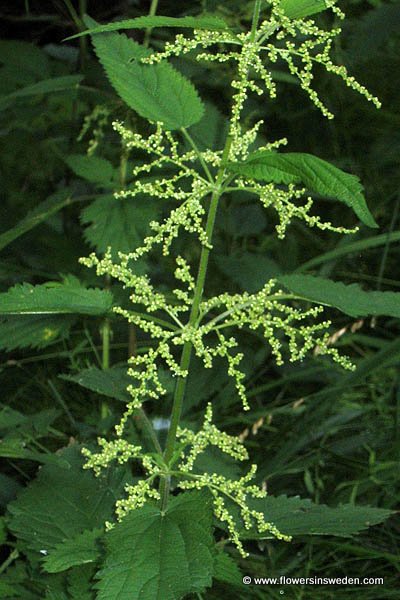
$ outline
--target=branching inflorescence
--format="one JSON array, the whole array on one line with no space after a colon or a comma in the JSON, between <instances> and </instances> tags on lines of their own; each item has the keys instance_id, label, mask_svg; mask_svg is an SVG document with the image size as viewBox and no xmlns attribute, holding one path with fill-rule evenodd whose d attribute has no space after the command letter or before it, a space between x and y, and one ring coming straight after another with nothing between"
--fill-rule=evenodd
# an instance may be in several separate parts
<instances>
[{"instance_id":1,"label":"branching inflorescence","mask_svg":"<svg viewBox=\"0 0 400 600\"><path fill-rule=\"evenodd\" d=\"M180 489L208 488L213 496L216 516L225 523L231 538L244 555L237 524L229 509L230 502L238 505L245 529L255 525L258 530L286 540L261 514L248 508L247 497L264 497L264 492L250 482L257 471L254 465L242 479L233 481L216 474L196 473L196 459L209 446L216 446L223 452L240 461L248 459L247 451L238 439L218 430L212 423L212 406L208 405L203 426L198 433L177 427L172 446L177 442L180 452L164 462L164 457L144 454L140 447L131 445L123 438L130 416L147 401L160 399L167 393L160 379L160 367L165 365L176 380L185 380L188 374L185 362L176 358L181 350L186 358L193 351L202 361L205 368L211 368L217 356L224 358L244 409L249 410L235 330L257 331L266 339L277 364L288 361L301 361L311 351L327 355L344 368L353 369L351 362L331 346L329 335L330 321L318 320L323 307L301 308L295 297L282 291L275 280L268 281L258 293L223 294L203 300L203 287L212 232L207 217L211 198L217 201L226 192L239 190L256 194L265 208L274 208L278 215L277 234L282 239L293 218L300 218L309 226L345 233L349 230L331 224L310 213L313 202L309 196L301 203L305 190L293 184L277 185L235 175L227 167L227 162L246 160L263 121L245 131L242 121L243 107L250 93L262 94L264 86L272 99L277 91L269 66L280 60L284 61L317 108L328 118L333 117L312 86L314 65L319 64L342 78L346 84L377 105L378 100L352 78L343 66L334 65L329 56L332 43L339 30L324 31L310 19L289 19L280 7L280 0L267 0L270 16L249 32L235 34L230 31L194 31L192 38L179 35L161 51L143 59L143 63L151 64L200 49L197 60L220 62L235 61L237 68L232 84L233 94L229 133L224 152L211 149L200 151L185 129L175 136L158 122L149 138L132 131L119 122L113 124L128 150L146 152L148 160L134 169L134 184L117 193L117 197L131 198L148 196L159 199L170 209L164 221L150 223L152 231L141 246L113 261L111 250L101 259L94 255L81 260L83 264L96 268L98 276L107 275L119 281L131 291L132 309L114 308L115 313L124 317L151 338L153 344L145 353L131 358L129 373L134 381L129 389L132 399L116 429L116 440L109 442L100 438L100 451L94 454L85 449L86 468L93 468L96 475L114 459L121 463L139 459L147 477L135 485L126 485L127 497L117 502L117 517L122 518L129 511L140 507L150 499L161 499L153 484L158 479L175 477ZM193 277L188 263L183 256L175 256L177 286L168 294L157 291L147 276L135 274L135 261L160 245L164 256L172 253L172 244L182 230L195 235L202 248L202 262L197 280ZM285 139L265 145L264 149L272 151L287 143ZM337 17L344 17L334 2L329 2Z\"/></svg>"}]
</instances>

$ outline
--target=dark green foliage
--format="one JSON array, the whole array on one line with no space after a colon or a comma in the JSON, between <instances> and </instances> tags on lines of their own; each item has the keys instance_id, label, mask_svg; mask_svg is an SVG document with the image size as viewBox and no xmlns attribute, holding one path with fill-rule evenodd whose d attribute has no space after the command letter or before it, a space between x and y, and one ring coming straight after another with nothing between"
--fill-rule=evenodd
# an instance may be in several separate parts
<instances>
[{"instance_id":1,"label":"dark green foliage","mask_svg":"<svg viewBox=\"0 0 400 600\"><path fill-rule=\"evenodd\" d=\"M200 120L203 114L203 106L193 85L170 65L166 63L151 65L140 64L139 60L148 54L145 49L134 42L123 34L108 33L104 34L94 34L92 38L96 53L106 72L110 82L127 105L142 116L153 122L162 122L166 128L173 130L192 125ZM94 25L94 21L87 18L85 22L89 26Z\"/></svg>"},{"instance_id":2,"label":"dark green foliage","mask_svg":"<svg viewBox=\"0 0 400 600\"><path fill-rule=\"evenodd\" d=\"M399 2L386 0L341 2L348 15L333 56L384 102L379 113L321 71L314 82L337 120L325 123L278 60L272 75L278 83L278 101L252 95L244 114L248 126L263 117L259 141L245 161L228 164L230 171L265 182L303 187L315 197L314 213L335 224L353 228L355 214L361 223L359 232L350 236L307 230L294 220L284 241L276 241L273 217L249 194L233 191L224 195L218 215L205 294L256 292L272 277L295 307L323 304L331 320L331 342L357 365L356 371L346 374L320 355L276 368L263 339L243 327L239 336L251 412L242 412L222 358L206 371L197 357L192 361L181 425L199 431L207 402L212 402L216 426L244 440L252 462L259 464L256 480L270 495L251 504L293 540L289 544L241 527L243 543L250 556L244 561L229 541L225 525L212 519L211 496L202 492L178 492L163 512L155 500L116 523L115 500L126 497L124 486L144 477L135 460L127 467L116 463L98 478L83 468L82 446L94 449L99 435L112 440L125 403L129 400L126 358L147 352L150 340L112 313L113 305L129 306L127 289L78 265L79 257L112 248L113 255L134 250L149 233L149 222L163 218L176 199L159 203L147 195L117 199L113 194L132 185L132 168L143 164L145 154L136 150L127 158L111 125L114 119L145 135L155 130L146 120L163 122L178 137L185 126L198 147L222 150L229 120L231 66L194 61L195 53L157 65L144 65L139 60L183 32L190 37L193 28L240 33L250 25L254 0L194 0L182 3L165 0L159 7L165 16L147 16L149 2L88 3L95 21L68 10L83 3L5 2L0 11L5 23L0 48L0 196L0 334L2 395L0 409L0 598L7 600L92 600L266 598L332 600L397 598L400 542L397 512L399 504L398 462L400 449L399 214L398 128L400 71ZM160 376L167 393L162 402L146 401L146 416L134 412L127 429L127 440L154 453L164 446L175 380L162 370ZM241 578L282 576L385 577L385 585L323 586L244 586ZM247 472L248 462L241 464L212 448L197 460L192 473L216 473L237 480ZM281 0L281 6L289 18L313 17L322 27L335 21L324 0ZM162 291L171 290L173 262L155 252L137 263L138 273L146 273ZM184 234L176 248L190 263L198 263L198 243ZM288 152L268 152L256 148L287 135ZM100 112L83 132L84 119L98 107ZM105 533L106 520L116 526ZM367 228L380 226L377 235Z\"/></svg>"},{"instance_id":3,"label":"dark green foliage","mask_svg":"<svg viewBox=\"0 0 400 600\"><path fill-rule=\"evenodd\" d=\"M199 592L210 585L212 569L214 561L211 528L212 514L210 497L195 492L181 495L173 499L165 513L156 507L146 506L128 515L121 524L116 526L107 537L108 557L103 568L98 575L99 600L129 599L133 596L140 597L144 600L172 600L177 597L182 597L190 592Z\"/></svg>"},{"instance_id":4,"label":"dark green foliage","mask_svg":"<svg viewBox=\"0 0 400 600\"><path fill-rule=\"evenodd\" d=\"M315 156L302 153L280 153L265 151L259 151L249 156L244 163L235 164L230 167L233 172L259 180L281 184L289 184L293 183L304 184L308 190L315 192L323 196L335 198L350 206L363 223L371 227L378 227L368 208L363 193L363 189L357 177L344 172Z\"/></svg>"},{"instance_id":5,"label":"dark green foliage","mask_svg":"<svg viewBox=\"0 0 400 600\"><path fill-rule=\"evenodd\" d=\"M281 531L290 535L330 535L342 537L350 537L357 534L371 526L380 523L395 513L391 511L364 506L342 505L335 508L330 508L325 505L315 505L309 499L289 498L285 496L275 497L270 496L260 501L254 501L254 506L265 514L266 518L275 524ZM250 533L245 532L244 537L252 537Z\"/></svg>"},{"instance_id":6,"label":"dark green foliage","mask_svg":"<svg viewBox=\"0 0 400 600\"><path fill-rule=\"evenodd\" d=\"M60 375L63 379L77 383L82 386L97 393L126 403L129 399L129 395L126 390L131 381L126 372L126 368L114 367L110 369L100 369L92 367L82 371L76 375Z\"/></svg>"},{"instance_id":7,"label":"dark green foliage","mask_svg":"<svg viewBox=\"0 0 400 600\"><path fill-rule=\"evenodd\" d=\"M90 472L82 470L83 460L80 454L80 447L73 445L62 452L62 457L66 463L60 466L52 466L48 465L40 470L36 479L9 507L11 515L10 530L22 540L28 549L35 551L38 559L41 554L45 556L53 549L60 550L60 543L69 541L79 535L81 540L84 540L83 533L103 526L104 522L112 517L115 494L123 485L127 475L125 471L118 469L97 479Z\"/></svg>"},{"instance_id":8,"label":"dark green foliage","mask_svg":"<svg viewBox=\"0 0 400 600\"><path fill-rule=\"evenodd\" d=\"M51 282L39 286L33 286L29 284L16 285L6 293L0 294L0 315L25 315L30 314L34 315L57 314L82 314L96 316L106 314L112 307L112 296L109 292L97 289L85 289L78 280L70 279L63 283Z\"/></svg>"},{"instance_id":9,"label":"dark green foliage","mask_svg":"<svg viewBox=\"0 0 400 600\"><path fill-rule=\"evenodd\" d=\"M343 283L308 275L288 275L290 276L280 277L279 281L287 288L296 295L326 305L335 307L347 314L354 317L371 316L387 316L400 317L400 294L393 292L378 292L374 291L368 292L363 291L358 284L344 285Z\"/></svg>"},{"instance_id":10,"label":"dark green foliage","mask_svg":"<svg viewBox=\"0 0 400 600\"><path fill-rule=\"evenodd\" d=\"M152 201L145 198L125 199L106 195L96 199L81 212L81 222L87 226L84 231L85 238L98 252L106 252L108 247L117 248L122 252L128 252L135 248L140 241L148 228L148 224L157 215L157 209Z\"/></svg>"}]
</instances>

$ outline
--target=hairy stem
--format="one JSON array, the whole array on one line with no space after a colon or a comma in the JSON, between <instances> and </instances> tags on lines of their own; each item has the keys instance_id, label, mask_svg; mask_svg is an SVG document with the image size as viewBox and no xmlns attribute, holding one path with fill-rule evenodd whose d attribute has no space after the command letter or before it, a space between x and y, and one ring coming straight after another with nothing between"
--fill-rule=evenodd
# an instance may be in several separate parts
<instances>
[{"instance_id":1,"label":"hairy stem","mask_svg":"<svg viewBox=\"0 0 400 600\"><path fill-rule=\"evenodd\" d=\"M175 449L177 432L181 416L184 397L187 380L187 377L179 377L175 389L170 423L164 455L164 459L167 465L173 456ZM216 186L211 198L206 227L207 242L211 245L214 229L219 200L222 194L222 185L225 173L225 167L228 157L232 141L229 136L225 145L222 162L217 175ZM210 248L207 246L203 246L201 254L194 294L194 297L188 324L190 328L194 328L198 326L197 322L205 284L210 253ZM192 342L188 341L184 344L180 364L180 368L187 372L189 368L192 354L193 346ZM169 489L169 478L163 478L160 483L161 505L164 511L168 503Z\"/></svg>"}]
</instances>

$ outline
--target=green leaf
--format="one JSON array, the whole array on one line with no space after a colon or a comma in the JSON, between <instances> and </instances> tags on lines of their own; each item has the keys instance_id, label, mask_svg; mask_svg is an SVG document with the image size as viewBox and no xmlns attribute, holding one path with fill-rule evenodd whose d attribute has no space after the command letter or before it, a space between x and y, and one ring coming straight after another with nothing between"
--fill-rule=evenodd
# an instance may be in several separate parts
<instances>
[{"instance_id":1,"label":"green leaf","mask_svg":"<svg viewBox=\"0 0 400 600\"><path fill-rule=\"evenodd\" d=\"M133 199L123 198L115 198L111 195L98 198L81 212L81 220L83 224L88 224L84 232L85 238L99 252L104 252L110 247L115 251L128 253L140 244L148 231L148 224L155 219L159 209L157 205L150 200L138 197Z\"/></svg>"},{"instance_id":2,"label":"green leaf","mask_svg":"<svg viewBox=\"0 0 400 600\"><path fill-rule=\"evenodd\" d=\"M142 64L138 60L149 54L147 50L123 34L111 33L93 35L92 40L97 55L105 70L110 82L125 103L143 117L153 122L162 122L165 128L172 130L190 126L200 120L203 114L204 107L195 89L191 83L168 63L162 63L151 65ZM91 19L86 19L85 23L89 26L97 24Z\"/></svg>"},{"instance_id":3,"label":"green leaf","mask_svg":"<svg viewBox=\"0 0 400 600\"><path fill-rule=\"evenodd\" d=\"M237 564L232 557L225 552L219 552L216 558L214 568L214 578L219 581L232 585L241 586L243 585L243 577L241 572Z\"/></svg>"},{"instance_id":4,"label":"green leaf","mask_svg":"<svg viewBox=\"0 0 400 600\"><path fill-rule=\"evenodd\" d=\"M199 592L210 585L214 559L213 554L212 517L211 496L199 492L190 492L171 498L168 508L163 512L155 506L147 505L130 513L106 536L107 544L107 556L104 567L97 576L100 578L98 600L177 600L192 592Z\"/></svg>"},{"instance_id":5,"label":"green leaf","mask_svg":"<svg viewBox=\"0 0 400 600\"><path fill-rule=\"evenodd\" d=\"M68 468L68 462L59 457L58 455L41 453L34 451L32 451L24 447L25 443L23 440L13 439L15 440L0 440L0 457L6 458L32 460L44 464L57 465L61 468Z\"/></svg>"},{"instance_id":6,"label":"green leaf","mask_svg":"<svg viewBox=\"0 0 400 600\"><path fill-rule=\"evenodd\" d=\"M67 581L68 581L68 589L70 600L94 600L95 598L94 592L92 592L92 581L95 569L93 564L86 564L69 570Z\"/></svg>"},{"instance_id":7,"label":"green leaf","mask_svg":"<svg viewBox=\"0 0 400 600\"><path fill-rule=\"evenodd\" d=\"M30 315L11 315L0 318L0 348L9 351L19 348L43 348L59 340L66 338L69 334L71 327L77 319L71 315Z\"/></svg>"},{"instance_id":8,"label":"green leaf","mask_svg":"<svg viewBox=\"0 0 400 600\"><path fill-rule=\"evenodd\" d=\"M17 98L53 93L73 89L77 89L83 78L81 75L67 75L44 80L19 89L7 95L0 97L0 110L8 108L10 102Z\"/></svg>"},{"instance_id":9,"label":"green leaf","mask_svg":"<svg viewBox=\"0 0 400 600\"><path fill-rule=\"evenodd\" d=\"M123 494L124 485L132 480L125 469L117 468L96 478L91 471L83 470L83 460L80 446L74 445L61 451L59 456L70 464L69 470L55 465L46 465L39 470L37 478L25 489L21 492L16 500L9 505L11 516L9 527L16 537L25 542L28 548L39 553L48 552L60 543L72 538L85 531L103 527L105 521L111 519L114 513L115 498Z\"/></svg>"},{"instance_id":10,"label":"green leaf","mask_svg":"<svg viewBox=\"0 0 400 600\"><path fill-rule=\"evenodd\" d=\"M349 254L361 254L361 252L367 249L379 247L394 242L400 241L400 231L393 231L395 232L370 237L368 238L347 243L345 245L336 247L334 250L321 254L297 267L296 271L304 271L315 267L329 261L338 259Z\"/></svg>"},{"instance_id":11,"label":"green leaf","mask_svg":"<svg viewBox=\"0 0 400 600\"><path fill-rule=\"evenodd\" d=\"M229 129L229 121L214 105L209 102L205 102L205 106L204 113L200 121L191 127L190 135L200 150L208 150L206 149L220 150L223 148Z\"/></svg>"},{"instance_id":12,"label":"green leaf","mask_svg":"<svg viewBox=\"0 0 400 600\"><path fill-rule=\"evenodd\" d=\"M51 282L36 286L26 283L18 284L11 288L5 293L0 294L0 315L22 315L31 314L35 315L58 314L81 314L99 316L106 314L111 310L113 299L109 291L97 289L86 289L77 281L70 279L62 283Z\"/></svg>"},{"instance_id":13,"label":"green leaf","mask_svg":"<svg viewBox=\"0 0 400 600\"><path fill-rule=\"evenodd\" d=\"M168 27L196 29L217 30L227 29L228 25L219 17L211 16L204 16L175 18L164 16L144 16L132 19L118 21L96 27L92 27L86 31L74 35L66 38L68 40L90 34L105 33L125 29L147 29L159 27Z\"/></svg>"},{"instance_id":14,"label":"green leaf","mask_svg":"<svg viewBox=\"0 0 400 600\"><path fill-rule=\"evenodd\" d=\"M21 485L16 479L4 474L0 473L0 504L1 508L5 508L8 503L15 499L15 497L20 490L21 489Z\"/></svg>"},{"instance_id":15,"label":"green leaf","mask_svg":"<svg viewBox=\"0 0 400 600\"><path fill-rule=\"evenodd\" d=\"M293 536L306 535L331 535L341 537L348 537L357 534L371 526L381 523L394 514L394 511L366 506L358 506L347 504L332 508L325 505L316 505L310 500L297 497L288 497L284 495L278 497L268 496L264 499L251 501L251 506L264 514L266 520L275 524L282 533ZM253 539L263 537L256 533L243 531L243 539Z\"/></svg>"},{"instance_id":16,"label":"green leaf","mask_svg":"<svg viewBox=\"0 0 400 600\"><path fill-rule=\"evenodd\" d=\"M39 224L47 219L52 215L56 213L66 206L73 202L71 198L69 190L62 190L57 192L41 203L31 211L15 226L0 235L0 250L1 250L13 241Z\"/></svg>"},{"instance_id":17,"label":"green leaf","mask_svg":"<svg viewBox=\"0 0 400 600\"><path fill-rule=\"evenodd\" d=\"M344 285L343 283L309 275L288 275L279 277L278 281L295 294L311 301L334 307L353 317L374 316L385 316L400 317L400 293L392 292L365 291L357 284Z\"/></svg>"},{"instance_id":18,"label":"green leaf","mask_svg":"<svg viewBox=\"0 0 400 600\"><path fill-rule=\"evenodd\" d=\"M331 197L341 201L351 208L363 223L370 227L378 227L367 206L363 193L363 188L358 178L341 170L327 162L313 155L304 153L279 153L261 150L250 155L247 160L241 163L231 163L229 167L231 171L240 175L264 181L280 184L304 184L309 190L327 197Z\"/></svg>"},{"instance_id":19,"label":"green leaf","mask_svg":"<svg viewBox=\"0 0 400 600\"><path fill-rule=\"evenodd\" d=\"M28 414L24 414L7 406L3 406L0 411L0 429L2 435L19 436L24 436L29 440L36 439L40 437L48 437L49 428L60 415L60 411L54 408L41 410L37 412Z\"/></svg>"},{"instance_id":20,"label":"green leaf","mask_svg":"<svg viewBox=\"0 0 400 600\"><path fill-rule=\"evenodd\" d=\"M325 0L281 0L280 6L284 11L287 17L293 19L297 19L307 17L316 14L325 10L328 8Z\"/></svg>"},{"instance_id":21,"label":"green leaf","mask_svg":"<svg viewBox=\"0 0 400 600\"><path fill-rule=\"evenodd\" d=\"M78 154L73 154L66 157L65 161L75 174L84 179L92 183L95 183L107 186L111 186L115 171L115 170L112 164L107 160L101 157Z\"/></svg>"},{"instance_id":22,"label":"green leaf","mask_svg":"<svg viewBox=\"0 0 400 600\"><path fill-rule=\"evenodd\" d=\"M221 255L216 258L216 262L220 270L243 290L253 293L260 290L267 280L278 276L280 272L279 266L274 260L264 255L247 252L241 252L230 255Z\"/></svg>"},{"instance_id":23,"label":"green leaf","mask_svg":"<svg viewBox=\"0 0 400 600\"><path fill-rule=\"evenodd\" d=\"M65 380L77 383L83 387L105 396L119 400L125 403L129 402L131 397L127 391L127 387L132 384L132 379L127 375L126 368L114 367L102 370L95 367L91 367L82 371L76 375L61 375L60 377Z\"/></svg>"},{"instance_id":24,"label":"green leaf","mask_svg":"<svg viewBox=\"0 0 400 600\"><path fill-rule=\"evenodd\" d=\"M26 86L40 80L46 79L51 76L51 71L49 57L43 50L34 44L22 41L12 40L0 40L0 61L1 65L0 74L3 93L9 93L15 91L16 87Z\"/></svg>"},{"instance_id":25,"label":"green leaf","mask_svg":"<svg viewBox=\"0 0 400 600\"><path fill-rule=\"evenodd\" d=\"M6 542L7 538L6 522L4 517L0 517L0 546L1 546Z\"/></svg>"},{"instance_id":26,"label":"green leaf","mask_svg":"<svg viewBox=\"0 0 400 600\"><path fill-rule=\"evenodd\" d=\"M3 599L10 599L18 598L19 592L19 590L17 586L10 584L5 581L0 581L0 598Z\"/></svg>"},{"instance_id":27,"label":"green leaf","mask_svg":"<svg viewBox=\"0 0 400 600\"><path fill-rule=\"evenodd\" d=\"M48 554L43 561L44 569L49 573L55 573L64 571L72 567L95 562L98 558L100 554L100 550L98 546L98 540L103 534L103 529L95 529L91 531L86 530L69 539L64 542L58 543Z\"/></svg>"}]
</instances>

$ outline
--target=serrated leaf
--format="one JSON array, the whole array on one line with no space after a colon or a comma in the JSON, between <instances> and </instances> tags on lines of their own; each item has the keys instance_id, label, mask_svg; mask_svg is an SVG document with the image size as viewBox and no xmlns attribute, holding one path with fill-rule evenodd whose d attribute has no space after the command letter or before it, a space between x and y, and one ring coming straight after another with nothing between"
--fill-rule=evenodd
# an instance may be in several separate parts
<instances>
[{"instance_id":1,"label":"serrated leaf","mask_svg":"<svg viewBox=\"0 0 400 600\"><path fill-rule=\"evenodd\" d=\"M111 195L98 198L81 212L81 222L88 225L84 231L85 239L100 252L104 252L110 247L115 251L128 253L140 244L147 231L150 221L154 220L160 209L151 200L140 198L131 199L127 198L116 198Z\"/></svg>"},{"instance_id":2,"label":"serrated leaf","mask_svg":"<svg viewBox=\"0 0 400 600\"><path fill-rule=\"evenodd\" d=\"M112 307L113 297L109 291L97 289L87 289L78 284L73 284L70 280L63 283L51 282L36 286L26 283L18 284L11 288L5 293L0 294L0 315L25 315L30 314L35 315L58 314L82 314L96 316L100 316L108 313Z\"/></svg>"},{"instance_id":3,"label":"serrated leaf","mask_svg":"<svg viewBox=\"0 0 400 600\"><path fill-rule=\"evenodd\" d=\"M313 155L304 153L281 153L261 150L250 155L246 161L239 163L231 163L229 167L231 171L237 174L259 180L281 184L304 184L309 190L324 196L333 198L341 201L351 208L363 223L370 227L378 227L368 208L363 193L363 188L358 178Z\"/></svg>"},{"instance_id":4,"label":"serrated leaf","mask_svg":"<svg viewBox=\"0 0 400 600\"><path fill-rule=\"evenodd\" d=\"M243 585L243 577L241 572L237 564L232 557L225 552L218 552L215 562L214 569L214 578L219 581L232 585L241 586Z\"/></svg>"},{"instance_id":5,"label":"serrated leaf","mask_svg":"<svg viewBox=\"0 0 400 600\"><path fill-rule=\"evenodd\" d=\"M107 159L95 156L91 156L80 154L71 154L65 158L65 161L75 174L92 183L101 184L107 186L111 186L115 170L113 166Z\"/></svg>"},{"instance_id":6,"label":"serrated leaf","mask_svg":"<svg viewBox=\"0 0 400 600\"><path fill-rule=\"evenodd\" d=\"M297 19L311 16L327 9L328 8L327 3L323 0L281 0L280 5L287 17L293 19Z\"/></svg>"},{"instance_id":7,"label":"serrated leaf","mask_svg":"<svg viewBox=\"0 0 400 600\"><path fill-rule=\"evenodd\" d=\"M269 496L263 499L250 501L251 507L263 512L266 520L275 524L282 533L293 536L304 535L331 535L341 537L348 537L357 534L371 526L381 523L394 514L391 510L347 504L332 508L322 504L318 505L307 499L302 499L298 497L288 497L284 495L279 497ZM263 537L256 533L243 531L243 539L253 539Z\"/></svg>"},{"instance_id":8,"label":"serrated leaf","mask_svg":"<svg viewBox=\"0 0 400 600\"><path fill-rule=\"evenodd\" d=\"M56 213L63 208L73 202L71 198L69 190L62 190L57 192L41 203L26 215L17 225L1 234L0 235L0 251L10 243L42 222L46 220L52 215Z\"/></svg>"},{"instance_id":9,"label":"serrated leaf","mask_svg":"<svg viewBox=\"0 0 400 600\"><path fill-rule=\"evenodd\" d=\"M199 592L210 585L214 559L213 555L212 516L211 499L209 495L198 492L190 492L172 498L166 511L162 513L159 507L147 505L130 513L106 536L107 544L107 556L104 567L99 573L98 600L177 600L192 592Z\"/></svg>"},{"instance_id":10,"label":"serrated leaf","mask_svg":"<svg viewBox=\"0 0 400 600\"><path fill-rule=\"evenodd\" d=\"M98 540L104 533L103 529L95 529L91 531L86 530L63 542L58 543L48 554L44 559L43 564L45 570L49 573L56 573L64 571L72 567L95 562L98 558L100 554L100 549L98 545Z\"/></svg>"},{"instance_id":11,"label":"serrated leaf","mask_svg":"<svg viewBox=\"0 0 400 600\"><path fill-rule=\"evenodd\" d=\"M105 70L110 82L125 103L143 117L152 122L162 122L166 129L172 130L190 126L200 120L203 114L204 107L193 85L168 63L162 63L151 65L142 64L138 60L149 54L148 50L133 41L123 34L113 33L93 34L92 40L96 53ZM84 21L89 27L98 24L90 18Z\"/></svg>"},{"instance_id":12,"label":"serrated leaf","mask_svg":"<svg viewBox=\"0 0 400 600\"><path fill-rule=\"evenodd\" d=\"M71 327L76 320L74 316L66 315L30 315L11 315L0 318L0 349L11 351L18 348L43 348L58 340L66 338L69 334Z\"/></svg>"},{"instance_id":13,"label":"serrated leaf","mask_svg":"<svg viewBox=\"0 0 400 600\"><path fill-rule=\"evenodd\" d=\"M282 276L277 280L293 293L308 300L336 308L353 317L374 316L385 316L400 317L400 293L394 292L365 291L357 284L346 285L342 282L338 282L323 278L309 275L295 275Z\"/></svg>"},{"instance_id":14,"label":"serrated leaf","mask_svg":"<svg viewBox=\"0 0 400 600\"><path fill-rule=\"evenodd\" d=\"M66 38L68 40L87 35L110 32L126 29L147 29L161 27L188 28L193 29L220 30L228 28L228 25L219 17L208 15L210 16L184 17L178 18L163 16L143 16L132 19L127 19L93 27L85 31Z\"/></svg>"},{"instance_id":15,"label":"serrated leaf","mask_svg":"<svg viewBox=\"0 0 400 600\"><path fill-rule=\"evenodd\" d=\"M44 80L19 89L7 95L0 97L0 110L8 108L10 102L18 98L53 93L73 89L77 89L84 76L79 75L67 75Z\"/></svg>"},{"instance_id":16,"label":"serrated leaf","mask_svg":"<svg viewBox=\"0 0 400 600\"><path fill-rule=\"evenodd\" d=\"M95 367L91 367L82 371L76 375L60 375L62 379L76 383L99 394L104 395L108 397L113 398L125 403L129 402L131 397L127 391L127 387L132 384L132 380L127 374L126 368L113 367L109 369L99 369Z\"/></svg>"},{"instance_id":17,"label":"serrated leaf","mask_svg":"<svg viewBox=\"0 0 400 600\"><path fill-rule=\"evenodd\" d=\"M25 489L20 493L16 500L9 505L10 518L9 527L16 537L23 541L30 550L48 552L61 542L73 538L84 531L103 527L105 521L111 519L114 513L115 498L123 494L124 484L132 481L126 470L121 468L114 468L96 478L91 471L83 470L83 459L80 446L73 445L60 452L60 457L70 464L69 470L55 465L46 465L39 470L37 478Z\"/></svg>"}]
</instances>

